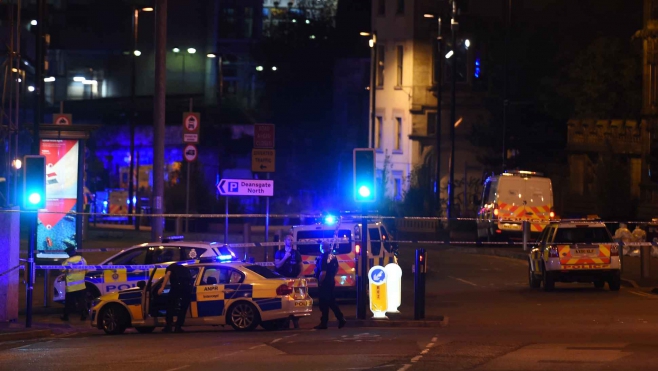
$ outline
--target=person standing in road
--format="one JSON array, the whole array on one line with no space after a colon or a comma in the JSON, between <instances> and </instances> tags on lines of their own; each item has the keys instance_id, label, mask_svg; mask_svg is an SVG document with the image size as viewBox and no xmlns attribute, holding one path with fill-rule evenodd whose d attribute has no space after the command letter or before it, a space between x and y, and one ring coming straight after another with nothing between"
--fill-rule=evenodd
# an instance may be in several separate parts
<instances>
[{"instance_id":1,"label":"person standing in road","mask_svg":"<svg viewBox=\"0 0 658 371\"><path fill-rule=\"evenodd\" d=\"M631 247L624 245L633 241L633 237L630 231L627 227L626 223L620 223L618 228L615 232L613 239L617 242L622 244L622 249L621 253L624 255L627 255L631 253Z\"/></svg>"},{"instance_id":2,"label":"person standing in road","mask_svg":"<svg viewBox=\"0 0 658 371\"><path fill-rule=\"evenodd\" d=\"M637 224L635 228L632 233L632 238L633 242L646 242L646 233L643 229L641 224Z\"/></svg>"},{"instance_id":3,"label":"person standing in road","mask_svg":"<svg viewBox=\"0 0 658 371\"><path fill-rule=\"evenodd\" d=\"M328 318L329 314L329 309L331 309L338 320L338 328L344 327L346 323L344 316L337 304L334 295L335 279L338 269L338 263L337 259L333 253L330 242L326 242L320 241L320 249L322 253L316 260L316 266L315 275L318 282L319 296L319 304L321 312L321 323L313 328L318 329L327 329Z\"/></svg>"},{"instance_id":4,"label":"person standing in road","mask_svg":"<svg viewBox=\"0 0 658 371\"><path fill-rule=\"evenodd\" d=\"M69 268L62 271L66 273L65 280L66 286L64 315L60 317L61 320L68 321L70 312L80 311L82 321L86 320L88 309L86 301L86 287L85 280L86 270L80 269L73 269ZM74 266L76 265L83 266L87 265L86 260L78 253L74 247L69 247L64 251L70 256L61 264L64 266Z\"/></svg>"},{"instance_id":5,"label":"person standing in road","mask_svg":"<svg viewBox=\"0 0 658 371\"><path fill-rule=\"evenodd\" d=\"M164 279L158 291L158 295L162 295L164 289L168 282L170 283L170 290L168 294L168 298L166 312L166 325L162 332L172 332L174 314L177 310L177 317L174 332L179 333L184 332L182 328L184 324L191 298L193 282L192 275L189 269L185 266L177 263L173 263L167 267Z\"/></svg>"},{"instance_id":6,"label":"person standing in road","mask_svg":"<svg viewBox=\"0 0 658 371\"><path fill-rule=\"evenodd\" d=\"M292 234L287 234L284 240L284 248L279 250L275 254L275 271L281 275L288 278L298 278L301 276L303 269L302 257L295 246L293 246L293 238ZM295 329L299 328L299 318L295 317L291 317L291 322L292 320Z\"/></svg>"}]
</instances>

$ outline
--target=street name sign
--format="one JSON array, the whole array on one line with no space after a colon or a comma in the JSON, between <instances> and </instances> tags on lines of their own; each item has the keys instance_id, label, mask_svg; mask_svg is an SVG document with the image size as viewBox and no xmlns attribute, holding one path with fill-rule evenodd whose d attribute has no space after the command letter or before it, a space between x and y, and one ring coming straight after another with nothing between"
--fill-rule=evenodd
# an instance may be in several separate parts
<instances>
[{"instance_id":1,"label":"street name sign","mask_svg":"<svg viewBox=\"0 0 658 371\"><path fill-rule=\"evenodd\" d=\"M275 172L275 149L252 149L252 172Z\"/></svg>"},{"instance_id":2,"label":"street name sign","mask_svg":"<svg viewBox=\"0 0 658 371\"><path fill-rule=\"evenodd\" d=\"M225 196L273 196L274 182L273 180L242 179L221 179L217 186L220 195Z\"/></svg>"}]
</instances>

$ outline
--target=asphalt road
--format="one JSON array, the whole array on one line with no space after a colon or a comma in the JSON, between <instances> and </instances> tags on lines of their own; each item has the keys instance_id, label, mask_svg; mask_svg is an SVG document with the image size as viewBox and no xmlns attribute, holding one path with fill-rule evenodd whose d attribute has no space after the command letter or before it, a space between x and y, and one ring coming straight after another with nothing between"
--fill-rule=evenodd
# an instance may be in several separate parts
<instances>
[{"instance_id":1,"label":"asphalt road","mask_svg":"<svg viewBox=\"0 0 658 371\"><path fill-rule=\"evenodd\" d=\"M526 282L526 262L491 256L463 254L448 250L431 250L428 261L427 294L427 314L449 316L449 326L440 328L331 328L325 331L305 329L273 332L240 333L223 328L190 328L187 334L138 334L132 332L113 337L94 332L40 341L19 342L0 344L0 370L117 370L121 369L170 371L190 369L258 370L453 370L656 370L658 356L658 297L635 289L623 288L618 292L596 289L590 284L558 284L555 293L529 289ZM345 304L346 312L354 309Z\"/></svg>"}]
</instances>

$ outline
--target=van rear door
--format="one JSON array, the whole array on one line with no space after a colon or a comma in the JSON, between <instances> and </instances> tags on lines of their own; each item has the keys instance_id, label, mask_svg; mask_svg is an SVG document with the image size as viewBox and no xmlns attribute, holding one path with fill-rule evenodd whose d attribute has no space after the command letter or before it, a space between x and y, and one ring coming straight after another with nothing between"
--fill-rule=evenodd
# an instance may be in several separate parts
<instances>
[{"instance_id":1,"label":"van rear door","mask_svg":"<svg viewBox=\"0 0 658 371\"><path fill-rule=\"evenodd\" d=\"M525 204L525 216L530 219L532 232L540 232L543 228L544 223L547 223L550 219L550 213L553 206L553 202L552 185L550 179L539 177L525 179L525 193L522 198Z\"/></svg>"}]
</instances>

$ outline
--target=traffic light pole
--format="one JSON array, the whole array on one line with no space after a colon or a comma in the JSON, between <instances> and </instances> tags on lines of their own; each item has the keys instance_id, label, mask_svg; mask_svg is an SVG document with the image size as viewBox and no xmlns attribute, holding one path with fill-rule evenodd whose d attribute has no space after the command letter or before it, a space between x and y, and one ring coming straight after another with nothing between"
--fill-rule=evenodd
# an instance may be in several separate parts
<instances>
[{"instance_id":1,"label":"traffic light pole","mask_svg":"<svg viewBox=\"0 0 658 371\"><path fill-rule=\"evenodd\" d=\"M366 208L365 204L362 204L362 217L361 240L361 244L359 268L359 275L357 275L357 319L366 320L367 300L367 258L368 260L367 251L368 251L367 244L367 236L368 230L367 225Z\"/></svg>"}]
</instances>

